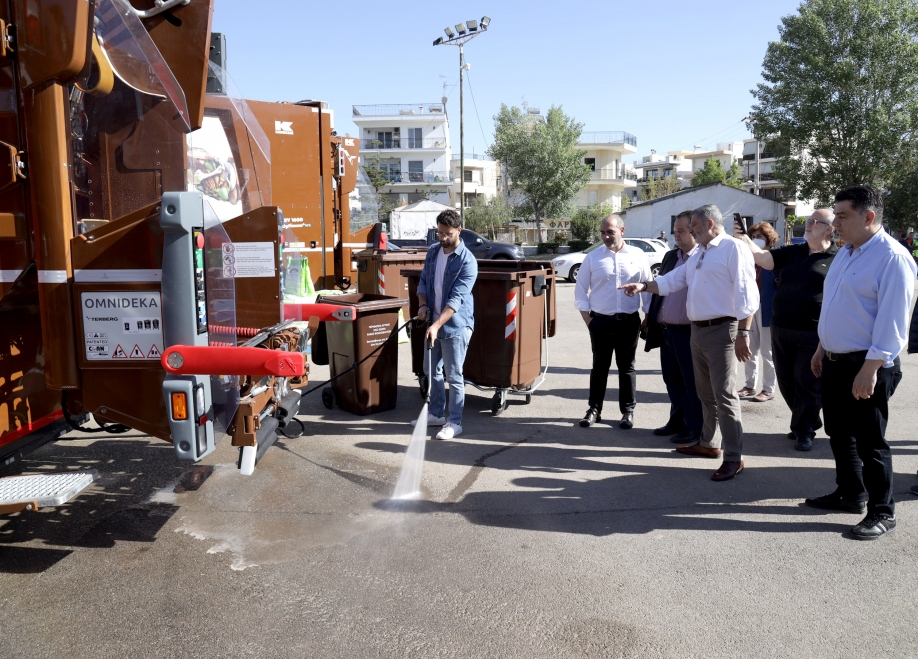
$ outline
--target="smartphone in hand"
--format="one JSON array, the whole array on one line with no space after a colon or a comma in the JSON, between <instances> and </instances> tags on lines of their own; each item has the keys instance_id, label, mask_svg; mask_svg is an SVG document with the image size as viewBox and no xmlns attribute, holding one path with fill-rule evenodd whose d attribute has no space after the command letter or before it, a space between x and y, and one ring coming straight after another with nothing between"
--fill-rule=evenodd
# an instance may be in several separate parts
<instances>
[{"instance_id":1,"label":"smartphone in hand","mask_svg":"<svg viewBox=\"0 0 918 659\"><path fill-rule=\"evenodd\" d=\"M745 235L748 233L748 229L745 218L742 217L740 213L734 213L734 222L736 227L741 234Z\"/></svg>"}]
</instances>

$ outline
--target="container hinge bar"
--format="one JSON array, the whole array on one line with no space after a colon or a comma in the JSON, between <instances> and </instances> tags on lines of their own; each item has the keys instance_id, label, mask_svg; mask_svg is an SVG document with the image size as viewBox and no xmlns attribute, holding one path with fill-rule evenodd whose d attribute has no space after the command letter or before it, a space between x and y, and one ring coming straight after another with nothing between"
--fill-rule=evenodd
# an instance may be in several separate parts
<instances>
[{"instance_id":1,"label":"container hinge bar","mask_svg":"<svg viewBox=\"0 0 918 659\"><path fill-rule=\"evenodd\" d=\"M186 5L190 3L190 0L154 0L154 7L147 10L140 10L134 9L137 16L141 18L150 18L180 5Z\"/></svg>"},{"instance_id":2,"label":"container hinge bar","mask_svg":"<svg viewBox=\"0 0 918 659\"><path fill-rule=\"evenodd\" d=\"M9 57L16 51L16 27L0 18L0 56Z\"/></svg>"}]
</instances>

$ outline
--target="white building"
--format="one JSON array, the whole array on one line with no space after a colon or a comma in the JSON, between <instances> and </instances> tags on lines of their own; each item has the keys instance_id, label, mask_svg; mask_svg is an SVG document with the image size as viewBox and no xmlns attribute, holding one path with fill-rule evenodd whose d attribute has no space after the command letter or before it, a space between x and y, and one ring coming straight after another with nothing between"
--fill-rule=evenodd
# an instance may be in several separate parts
<instances>
[{"instance_id":1,"label":"white building","mask_svg":"<svg viewBox=\"0 0 918 659\"><path fill-rule=\"evenodd\" d=\"M622 159L637 152L636 137L628 133L620 131L607 131L603 132L583 132L576 148L586 151L584 162L591 167L593 173L591 179L578 194L574 201L575 206L584 207L607 205L615 210L620 210L622 196L631 196L632 191L636 189L638 176L632 166L623 163Z\"/></svg>"},{"instance_id":2,"label":"white building","mask_svg":"<svg viewBox=\"0 0 918 659\"><path fill-rule=\"evenodd\" d=\"M704 168L705 164L709 158L713 157L718 160L725 171L730 169L734 162L741 162L744 148L743 142L736 141L732 142L717 143L715 151L706 151L696 150L686 156L691 162L691 173L687 174L685 178L689 181L694 177L694 173Z\"/></svg>"},{"instance_id":3,"label":"white building","mask_svg":"<svg viewBox=\"0 0 918 659\"><path fill-rule=\"evenodd\" d=\"M352 120L358 126L361 143L360 163L365 166L368 162L375 165L377 157L390 183L381 193L393 198L403 205L427 198L445 204L450 204L450 191L452 176L450 169L451 155L448 124L444 103L434 103L359 105L352 106Z\"/></svg>"},{"instance_id":4,"label":"white building","mask_svg":"<svg viewBox=\"0 0 918 659\"><path fill-rule=\"evenodd\" d=\"M652 149L651 155L642 157L640 162L636 162L633 166L637 176L637 187L630 191L632 203L637 203L640 199L642 190L651 181L674 176L678 179L682 179L682 188L689 186L693 171L693 162L691 158L694 152L681 150L667 152L666 157L661 157Z\"/></svg>"},{"instance_id":5,"label":"white building","mask_svg":"<svg viewBox=\"0 0 918 659\"><path fill-rule=\"evenodd\" d=\"M499 194L501 181L501 169L498 163L485 154L478 154L474 153L465 153L464 164L464 171L460 174L460 160L457 156L451 160L450 167L452 178L452 186L450 190L451 206L458 207L460 200L460 179L464 187L465 203L466 208L472 206L479 198L484 202Z\"/></svg>"},{"instance_id":6,"label":"white building","mask_svg":"<svg viewBox=\"0 0 918 659\"><path fill-rule=\"evenodd\" d=\"M674 194L633 205L627 209L624 219L628 237L657 237L663 230L672 246L672 229L676 216L683 211L692 210L706 204L715 204L724 216L725 229L732 234L733 213L738 213L747 219L748 226L766 221L773 225L779 236L784 236L785 226L784 204L768 199L719 183L715 183L692 188L688 188Z\"/></svg>"},{"instance_id":7,"label":"white building","mask_svg":"<svg viewBox=\"0 0 918 659\"><path fill-rule=\"evenodd\" d=\"M747 191L759 194L760 196L780 202L784 204L788 215L810 215L814 209L813 201L800 201L787 191L783 183L775 178L774 169L777 159L774 153L769 150L767 143L752 138L744 141L742 166L746 182L744 187Z\"/></svg>"}]
</instances>

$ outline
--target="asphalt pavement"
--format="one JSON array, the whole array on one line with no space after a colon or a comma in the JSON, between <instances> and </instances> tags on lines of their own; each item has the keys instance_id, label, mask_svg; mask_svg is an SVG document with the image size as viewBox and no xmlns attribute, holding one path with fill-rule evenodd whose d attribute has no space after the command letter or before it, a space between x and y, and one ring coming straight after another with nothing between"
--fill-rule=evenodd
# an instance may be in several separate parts
<instances>
[{"instance_id":1,"label":"asphalt pavement","mask_svg":"<svg viewBox=\"0 0 918 659\"><path fill-rule=\"evenodd\" d=\"M847 535L860 516L822 513L802 506L803 498L834 490L834 463L826 436L818 434L814 451L801 454L786 437L790 414L779 397L768 403L743 402L746 470L730 482L709 480L720 461L677 455L668 439L651 434L669 415L657 352L638 352L638 403L633 431L618 428L616 377L612 373L603 422L585 430L576 424L585 411L591 354L587 332L573 305L573 285L558 285L558 335L549 340L547 381L528 405L518 397L501 416L492 417L490 394L468 388L463 434L454 440L428 442L420 502L389 502L421 401L406 345L400 346L398 408L366 418L324 408L317 394L303 402L304 437L279 440L249 478L239 475L228 439L200 465L177 464L171 445L136 433L100 438L76 433L33 454L19 469L25 473L95 467L102 478L67 506L0 518L0 657L325 657L644 657L918 657L918 498L909 493L918 468L914 405L918 384L918 355L902 357L903 381L891 403L888 435L894 450L898 530L877 542L858 542ZM328 368L312 366L311 381L325 380Z\"/></svg>"}]
</instances>

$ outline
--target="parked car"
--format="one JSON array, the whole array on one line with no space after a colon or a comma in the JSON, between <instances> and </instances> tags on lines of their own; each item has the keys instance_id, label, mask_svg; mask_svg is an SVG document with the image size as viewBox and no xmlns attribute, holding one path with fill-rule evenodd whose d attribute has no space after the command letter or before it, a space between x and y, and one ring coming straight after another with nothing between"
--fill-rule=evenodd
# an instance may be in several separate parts
<instances>
[{"instance_id":1,"label":"parked car","mask_svg":"<svg viewBox=\"0 0 918 659\"><path fill-rule=\"evenodd\" d=\"M565 277L571 282L576 282L580 267L587 253L598 248L604 244L600 242L582 251L561 255L551 261L558 277ZM660 272L663 255L670 249L657 239L633 238L624 238L627 244L642 250L647 258L651 273L655 276Z\"/></svg>"},{"instance_id":2,"label":"parked car","mask_svg":"<svg viewBox=\"0 0 918 659\"><path fill-rule=\"evenodd\" d=\"M491 259L498 260L523 260L525 256L522 247L513 244L493 241L487 239L473 231L463 228L460 235L466 247L472 252L476 259L483 260ZM389 245L398 248L431 246L437 242L436 229L429 229L426 241L420 240L399 240L389 241Z\"/></svg>"}]
</instances>

